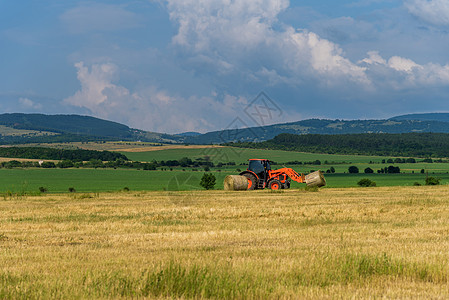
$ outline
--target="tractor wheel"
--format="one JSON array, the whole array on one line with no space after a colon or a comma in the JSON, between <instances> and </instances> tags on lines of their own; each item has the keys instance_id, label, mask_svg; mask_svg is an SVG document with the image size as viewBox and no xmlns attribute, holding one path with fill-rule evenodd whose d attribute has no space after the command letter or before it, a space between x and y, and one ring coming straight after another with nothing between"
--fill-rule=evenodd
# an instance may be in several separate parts
<instances>
[{"instance_id":1,"label":"tractor wheel","mask_svg":"<svg viewBox=\"0 0 449 300\"><path fill-rule=\"evenodd\" d=\"M244 173L246 174L241 175L246 177L248 181L248 190L255 190L257 187L257 181L255 176L249 173Z\"/></svg>"},{"instance_id":2,"label":"tractor wheel","mask_svg":"<svg viewBox=\"0 0 449 300\"><path fill-rule=\"evenodd\" d=\"M280 181L276 179L274 179L269 182L269 188L273 190L280 190L282 186Z\"/></svg>"}]
</instances>

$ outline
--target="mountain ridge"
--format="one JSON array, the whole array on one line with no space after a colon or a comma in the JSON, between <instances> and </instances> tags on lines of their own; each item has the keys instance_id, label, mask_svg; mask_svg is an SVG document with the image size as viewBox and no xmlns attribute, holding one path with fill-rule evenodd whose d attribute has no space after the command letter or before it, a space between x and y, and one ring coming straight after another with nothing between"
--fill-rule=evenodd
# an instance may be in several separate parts
<instances>
[{"instance_id":1,"label":"mountain ridge","mask_svg":"<svg viewBox=\"0 0 449 300\"><path fill-rule=\"evenodd\" d=\"M308 134L327 134L331 135L342 134L381 133L405 133L414 132L421 133L426 132L449 133L449 113L408 114L380 120L350 120L310 119L293 122L276 124L267 126L214 131L201 134L194 132L189 132L178 134L167 134L134 129L120 123L89 116L73 115L54 115L36 114L9 113L0 115L0 126L7 128L12 128L19 132L36 131L26 134L8 135L0 133L0 144L48 142L62 142L96 140L116 140L170 143L207 144L219 144L231 142L258 142L272 139L278 135L284 133L303 135Z\"/></svg>"}]
</instances>

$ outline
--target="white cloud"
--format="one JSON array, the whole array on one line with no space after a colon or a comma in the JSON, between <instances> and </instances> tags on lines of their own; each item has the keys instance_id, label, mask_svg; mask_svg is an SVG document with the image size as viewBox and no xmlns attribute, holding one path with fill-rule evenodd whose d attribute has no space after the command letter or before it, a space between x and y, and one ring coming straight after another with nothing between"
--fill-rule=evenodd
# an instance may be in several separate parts
<instances>
[{"instance_id":1,"label":"white cloud","mask_svg":"<svg viewBox=\"0 0 449 300\"><path fill-rule=\"evenodd\" d=\"M210 95L205 96L207 88L194 85L180 94L179 84L162 88L155 84L157 78L143 80L135 85L140 88L125 86L119 80L119 68L111 63L87 65L82 62L76 64L81 89L63 102L86 109L96 116L125 123L133 127L160 132L207 131L225 128L234 118L240 116L249 99L243 96L270 87L286 98L278 100L288 102L294 109L309 109L335 111L335 116L346 107L351 111L357 109L350 99L360 99L367 102L389 104L394 96L382 98L378 95L394 95L396 91L408 91L449 85L449 66L432 63L420 63L403 55L381 56L378 51L369 51L367 57L357 62L351 60L339 45L311 31L300 29L281 23L277 16L290 5L287 0L214 0L186 0L182 1L166 0L171 20L177 24L178 29L172 40L173 52L167 51L165 58L170 59L210 87ZM334 22L329 22L330 26L348 28L356 26L361 23L350 18L342 18ZM148 72L159 70L155 63L147 63ZM178 77L160 81L168 82L181 81ZM306 101L298 106L307 96L318 101ZM359 40L359 33L348 39ZM273 123L293 120L273 120ZM369 31L368 25L361 32Z\"/></svg>"},{"instance_id":2,"label":"white cloud","mask_svg":"<svg viewBox=\"0 0 449 300\"><path fill-rule=\"evenodd\" d=\"M449 25L449 1L445 0L406 0L405 5L411 14L412 14L428 23L436 25L441 25L445 26Z\"/></svg>"},{"instance_id":3,"label":"white cloud","mask_svg":"<svg viewBox=\"0 0 449 300\"><path fill-rule=\"evenodd\" d=\"M359 63L363 62L369 64L377 64L386 65L387 63L385 59L384 59L380 56L378 51L369 51L368 54L369 57L362 60Z\"/></svg>"},{"instance_id":4,"label":"white cloud","mask_svg":"<svg viewBox=\"0 0 449 300\"><path fill-rule=\"evenodd\" d=\"M327 40L321 38L314 33L303 30L295 30L293 27L278 23L277 15L289 6L289 1L283 0L258 0L254 1L236 0L202 1L194 0L179 1L168 0L168 7L171 19L177 23L179 27L177 35L173 39L173 43L185 52L206 64L211 65L221 72L240 72L242 77L249 79L257 79L257 74L269 74L272 80L272 74L277 74L281 78L287 78L288 83L300 81L301 77L313 77L323 83L336 86L342 80L364 85L369 85L369 81L365 74L365 70L344 57L344 53L339 46Z\"/></svg>"},{"instance_id":5,"label":"white cloud","mask_svg":"<svg viewBox=\"0 0 449 300\"><path fill-rule=\"evenodd\" d=\"M19 98L19 102L23 108L28 109L34 109L38 110L42 109L42 105L31 100L27 98L21 98L23 97Z\"/></svg>"},{"instance_id":6,"label":"white cloud","mask_svg":"<svg viewBox=\"0 0 449 300\"><path fill-rule=\"evenodd\" d=\"M393 88L401 90L412 88L435 86L449 86L449 65L441 65L430 63L421 65L409 59L397 56L393 56L387 60L375 51L368 52L368 57L359 62L366 65L369 74L373 77L382 77L377 79L376 82L383 85L391 85Z\"/></svg>"},{"instance_id":7,"label":"white cloud","mask_svg":"<svg viewBox=\"0 0 449 300\"><path fill-rule=\"evenodd\" d=\"M388 59L383 58L377 51L368 51L368 57L356 63L350 60L339 45L321 37L316 33L306 30L297 29L279 22L278 15L289 6L289 2L281 0L259 0L255 1L235 0L200 1L196 0L177 1L167 0L170 17L179 27L177 34L173 39L173 44L190 57L190 61L195 63L188 66L200 72L208 68L217 70L212 76L231 73L243 81L263 82L270 86L278 85L283 83L296 86L312 79L330 90L345 88L354 91L353 86L363 90L373 92L379 87L391 86L395 89L408 89L415 85L424 86L449 86L447 70L449 66L432 63L420 64L411 59L397 55L392 56ZM430 1L413 0L408 2L410 10L416 9L428 14L432 11L441 15L433 17L442 24L447 16L449 22L449 1L436 0ZM340 18L329 25L342 24L347 27L356 26L355 19L348 18ZM362 22L365 31L370 31L372 26Z\"/></svg>"},{"instance_id":8,"label":"white cloud","mask_svg":"<svg viewBox=\"0 0 449 300\"><path fill-rule=\"evenodd\" d=\"M186 97L177 95L151 85L134 91L114 83L118 78L119 68L111 63L97 64L87 67L82 61L74 65L78 70L78 78L82 88L72 96L65 99L64 103L79 107L86 108L95 116L124 123L136 128L154 131L172 133L190 131L209 131L224 128L235 118L242 115L242 111L248 103L247 98L225 94L220 97L212 91L210 96L199 97L195 96ZM284 120L271 120L275 123Z\"/></svg>"},{"instance_id":9,"label":"white cloud","mask_svg":"<svg viewBox=\"0 0 449 300\"><path fill-rule=\"evenodd\" d=\"M81 89L75 95L63 100L67 103L79 107L83 107L87 108L97 115L104 117L106 113L102 107L102 104L108 101L108 106L113 106L117 105L110 99L129 97L130 93L126 88L112 84L112 81L118 77L118 69L116 65L109 63L93 65L90 70L83 62L79 62L74 65L78 70L77 77L81 85Z\"/></svg>"},{"instance_id":10,"label":"white cloud","mask_svg":"<svg viewBox=\"0 0 449 300\"><path fill-rule=\"evenodd\" d=\"M398 56L394 56L389 59L388 64L389 67L395 70L410 73L412 72L414 68L420 69L424 68L413 61L409 59L403 58Z\"/></svg>"},{"instance_id":11,"label":"white cloud","mask_svg":"<svg viewBox=\"0 0 449 300\"><path fill-rule=\"evenodd\" d=\"M97 3L85 3L67 11L60 16L60 20L65 24L70 32L76 34L81 34L98 31L111 31L123 29L128 29L138 27L140 22L140 17L134 13L126 10L123 6Z\"/></svg>"}]
</instances>

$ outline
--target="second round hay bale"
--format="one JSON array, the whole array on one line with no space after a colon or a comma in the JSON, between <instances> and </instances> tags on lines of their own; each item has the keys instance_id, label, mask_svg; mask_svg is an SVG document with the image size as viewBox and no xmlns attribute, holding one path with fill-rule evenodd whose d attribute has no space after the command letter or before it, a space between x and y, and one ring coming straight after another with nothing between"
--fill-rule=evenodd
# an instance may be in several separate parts
<instances>
[{"instance_id":1,"label":"second round hay bale","mask_svg":"<svg viewBox=\"0 0 449 300\"><path fill-rule=\"evenodd\" d=\"M318 186L316 187L321 187L326 185L326 181L325 179L322 171L316 171L305 176L305 181L307 185L307 186L311 187Z\"/></svg>"},{"instance_id":2,"label":"second round hay bale","mask_svg":"<svg viewBox=\"0 0 449 300\"><path fill-rule=\"evenodd\" d=\"M224 189L227 190L234 191L247 190L248 188L248 180L245 176L235 175L229 175L225 177L224 184Z\"/></svg>"}]
</instances>

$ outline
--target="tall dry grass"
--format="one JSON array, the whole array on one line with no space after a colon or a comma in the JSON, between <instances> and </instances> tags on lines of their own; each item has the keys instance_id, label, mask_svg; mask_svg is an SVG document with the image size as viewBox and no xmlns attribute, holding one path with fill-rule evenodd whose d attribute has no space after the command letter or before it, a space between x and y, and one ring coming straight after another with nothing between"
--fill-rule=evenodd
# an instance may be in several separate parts
<instances>
[{"instance_id":1,"label":"tall dry grass","mask_svg":"<svg viewBox=\"0 0 449 300\"><path fill-rule=\"evenodd\" d=\"M0 201L0 298L192 298L414 298L449 298L449 187L396 187L391 188L341 189L325 189L318 192L292 191L272 193L268 191L228 192L219 191L126 193L29 196L4 196Z\"/></svg>"}]
</instances>

